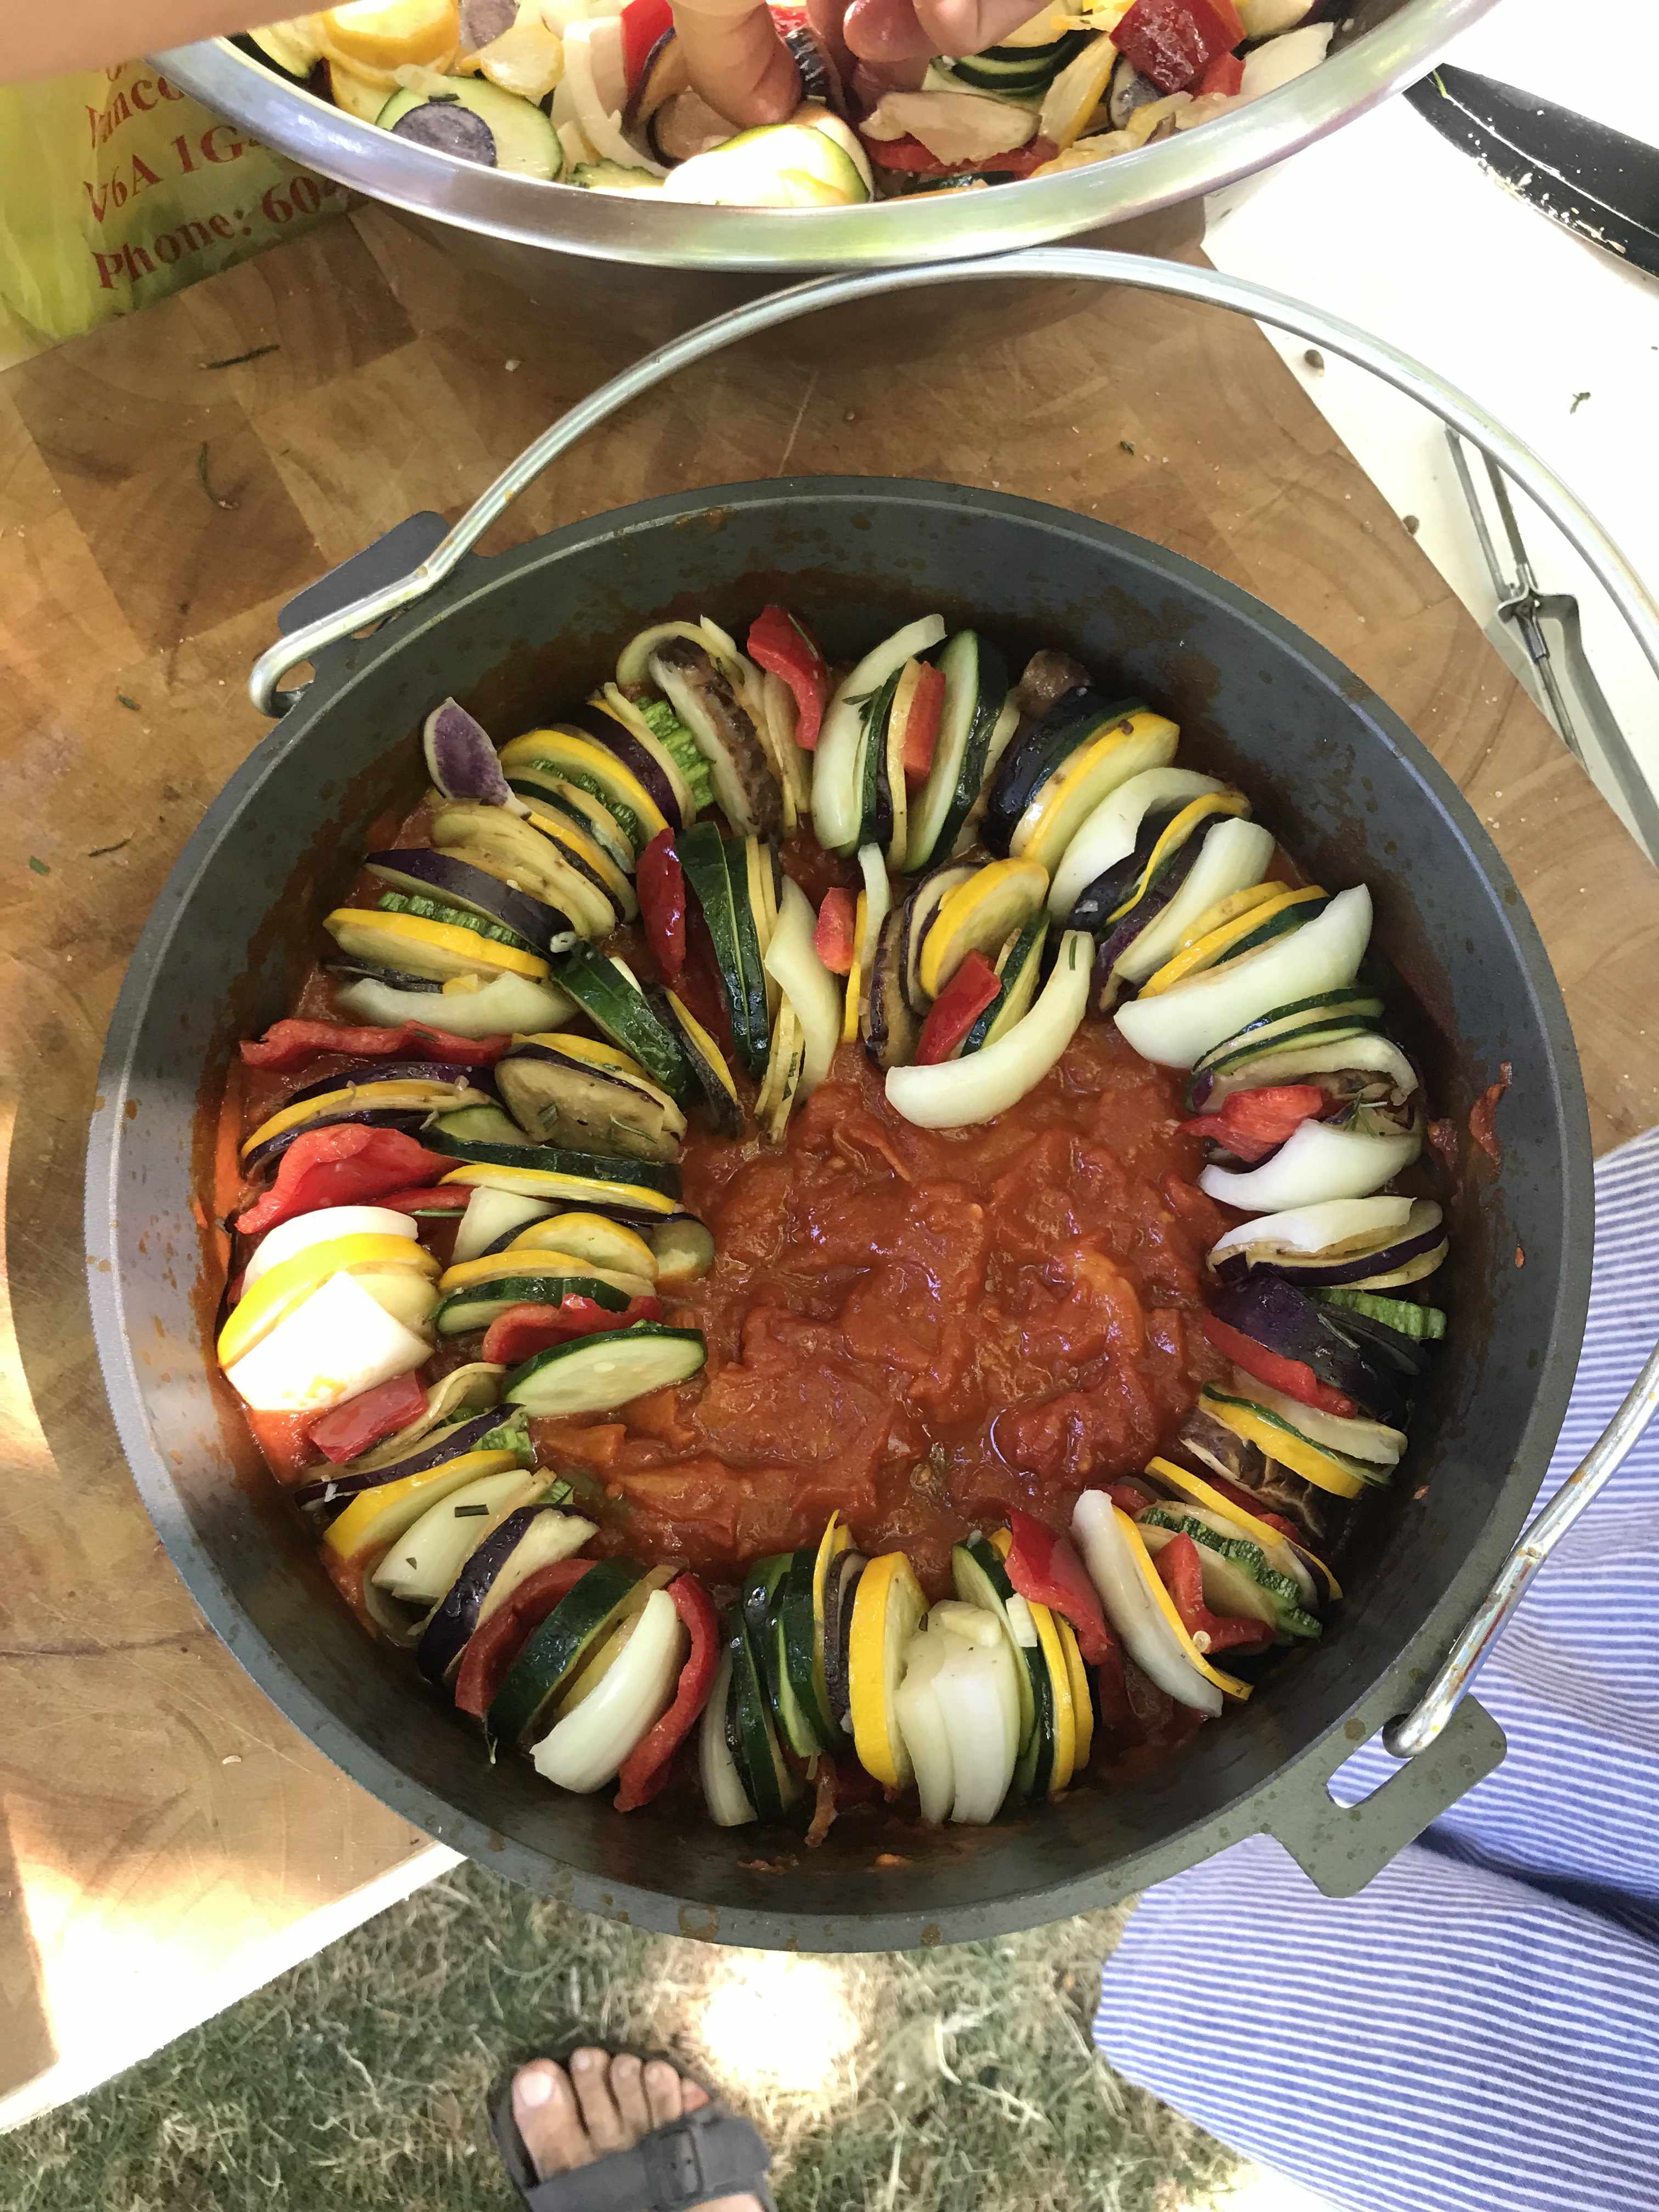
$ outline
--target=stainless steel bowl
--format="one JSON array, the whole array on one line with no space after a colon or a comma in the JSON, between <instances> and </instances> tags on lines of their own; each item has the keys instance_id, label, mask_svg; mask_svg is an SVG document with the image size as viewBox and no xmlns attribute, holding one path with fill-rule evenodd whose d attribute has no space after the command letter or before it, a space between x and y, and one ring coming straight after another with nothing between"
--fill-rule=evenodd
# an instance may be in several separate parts
<instances>
[{"instance_id":1,"label":"stainless steel bowl","mask_svg":"<svg viewBox=\"0 0 1659 2212\"><path fill-rule=\"evenodd\" d=\"M701 206L559 187L459 161L366 125L282 78L224 40L207 41L155 57L173 82L291 158L398 210L454 256L568 313L601 313L612 327L656 338L801 274L973 257L1107 228L1181 205L1277 161L1332 131L1423 74L1449 41L1494 5L1494 0L1360 0L1346 9L1330 57L1301 78L1208 125L1086 168L984 192L924 196L848 209L785 211Z\"/></svg>"}]
</instances>

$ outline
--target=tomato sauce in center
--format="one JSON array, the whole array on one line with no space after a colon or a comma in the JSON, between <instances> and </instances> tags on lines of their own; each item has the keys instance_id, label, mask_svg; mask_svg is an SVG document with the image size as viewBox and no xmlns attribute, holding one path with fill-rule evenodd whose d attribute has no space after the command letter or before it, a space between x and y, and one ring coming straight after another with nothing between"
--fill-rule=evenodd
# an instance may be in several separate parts
<instances>
[{"instance_id":1,"label":"tomato sauce in center","mask_svg":"<svg viewBox=\"0 0 1659 2212\"><path fill-rule=\"evenodd\" d=\"M932 1594L945 1589L951 1545L1014 1503L1061 1527L1083 1487L1138 1470L1179 1427L1203 1382L1225 1368L1201 1335L1203 1256L1229 1218L1194 1186L1202 1145L1182 1131L1179 1078L1138 1059L1109 1022L1090 1017L1054 1070L1013 1109L984 1127L922 1131L892 1112L861 1049L843 1046L830 1078L792 1118L783 1145L720 1139L694 1125L684 1152L684 1203L714 1233L718 1259L669 1316L705 1332L708 1364L692 1383L639 1400L612 1418L533 1423L544 1462L586 1471L605 1497L603 1547L645 1558L679 1555L716 1579L732 1579L754 1556L816 1542L830 1510L839 1510L866 1553L903 1548Z\"/></svg>"}]
</instances>

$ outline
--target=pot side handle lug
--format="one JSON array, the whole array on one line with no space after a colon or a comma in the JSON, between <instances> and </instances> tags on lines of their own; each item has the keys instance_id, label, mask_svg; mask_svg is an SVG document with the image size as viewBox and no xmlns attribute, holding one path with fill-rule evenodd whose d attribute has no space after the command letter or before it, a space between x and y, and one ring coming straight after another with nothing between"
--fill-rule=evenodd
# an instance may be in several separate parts
<instances>
[{"instance_id":1,"label":"pot side handle lug","mask_svg":"<svg viewBox=\"0 0 1659 2212\"><path fill-rule=\"evenodd\" d=\"M1366 1798L1348 1807L1331 1797L1327 1774L1298 1770L1279 1785L1265 1830L1294 1858L1323 1895L1335 1899L1351 1898L1368 1885L1396 1856L1501 1763L1507 1741L1498 1722L1474 1697L1466 1695L1433 1743L1403 1765Z\"/></svg>"},{"instance_id":2,"label":"pot side handle lug","mask_svg":"<svg viewBox=\"0 0 1659 2212\"><path fill-rule=\"evenodd\" d=\"M303 588L283 607L277 617L278 634L284 639L312 626L328 622L348 607L419 569L449 532L443 515L428 509L413 514ZM272 691L268 711L279 717L297 702L307 685L301 684ZM322 647L312 655L313 666L319 666Z\"/></svg>"}]
</instances>

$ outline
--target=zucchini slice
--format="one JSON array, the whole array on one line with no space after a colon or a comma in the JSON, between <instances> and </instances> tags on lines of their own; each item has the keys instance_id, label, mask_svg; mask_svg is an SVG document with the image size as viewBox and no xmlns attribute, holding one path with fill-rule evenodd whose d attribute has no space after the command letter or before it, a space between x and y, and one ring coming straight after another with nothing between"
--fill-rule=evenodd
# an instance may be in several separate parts
<instances>
[{"instance_id":1,"label":"zucchini slice","mask_svg":"<svg viewBox=\"0 0 1659 2212\"><path fill-rule=\"evenodd\" d=\"M1178 725L1146 708L1134 708L1103 728L1092 728L1039 779L1008 840L1010 854L1030 859L1051 872L1058 866L1078 829L1097 805L1135 775L1169 765L1174 758L1179 737Z\"/></svg>"},{"instance_id":2,"label":"zucchini slice","mask_svg":"<svg viewBox=\"0 0 1659 2212\"><path fill-rule=\"evenodd\" d=\"M860 811L859 846L879 848L884 859L892 826L892 806L889 774L887 734L901 672L894 671L864 704L856 777Z\"/></svg>"},{"instance_id":3,"label":"zucchini slice","mask_svg":"<svg viewBox=\"0 0 1659 2212\"><path fill-rule=\"evenodd\" d=\"M827 851L849 855L860 844L863 797L858 775L865 752L866 706L908 658L928 652L945 636L943 619L934 614L905 626L866 653L836 690L827 707L813 763L811 811L818 842Z\"/></svg>"},{"instance_id":4,"label":"zucchini slice","mask_svg":"<svg viewBox=\"0 0 1659 2212\"><path fill-rule=\"evenodd\" d=\"M537 951L565 951L577 933L567 914L525 891L516 890L496 875L451 854L422 847L373 852L365 857L363 866L380 881L410 896L410 904L396 909L428 915L428 918L453 920L451 912L433 913L419 901L434 901L444 909L459 909L504 928L510 935L498 941L517 941Z\"/></svg>"},{"instance_id":5,"label":"zucchini slice","mask_svg":"<svg viewBox=\"0 0 1659 2212\"><path fill-rule=\"evenodd\" d=\"M1112 702L1090 684L1079 684L1062 694L1035 720L1024 720L1000 759L987 789L983 830L986 842L995 854L1009 854L1012 836L1051 775L1084 748L1146 709L1139 700Z\"/></svg>"},{"instance_id":6,"label":"zucchini slice","mask_svg":"<svg viewBox=\"0 0 1659 2212\"><path fill-rule=\"evenodd\" d=\"M1194 922L1178 950L1142 984L1140 996L1154 998L1189 975L1206 971L1260 941L1264 926L1278 917L1328 896L1320 887L1296 888L1265 882L1224 896Z\"/></svg>"},{"instance_id":7,"label":"zucchini slice","mask_svg":"<svg viewBox=\"0 0 1659 2212\"><path fill-rule=\"evenodd\" d=\"M544 830L546 822L560 818L584 835L605 857L624 878L631 880L636 855L633 843L611 810L588 791L562 779L549 780L533 799L526 797L532 824Z\"/></svg>"},{"instance_id":8,"label":"zucchini slice","mask_svg":"<svg viewBox=\"0 0 1659 2212\"><path fill-rule=\"evenodd\" d=\"M549 978L549 960L514 943L498 942L471 929L422 918L410 913L346 906L325 915L324 925L346 957L383 969L445 982L456 978L471 978L487 983L501 975L514 975L538 983Z\"/></svg>"},{"instance_id":9,"label":"zucchini slice","mask_svg":"<svg viewBox=\"0 0 1659 2212\"><path fill-rule=\"evenodd\" d=\"M723 863L729 878L732 908L745 1000L743 1036L748 1042L750 1073L758 1079L768 1063L772 1048L773 992L764 965L764 952L775 921L775 906L769 906L770 866L763 864L762 856L767 850L757 839L733 840L723 847Z\"/></svg>"},{"instance_id":10,"label":"zucchini slice","mask_svg":"<svg viewBox=\"0 0 1659 2212\"><path fill-rule=\"evenodd\" d=\"M758 1083L764 1077L769 1049L769 1022L766 984L753 908L750 902L747 859L743 843L726 844L714 822L698 822L676 841L689 890L696 896L708 929L729 1006L735 1049L751 1079Z\"/></svg>"},{"instance_id":11,"label":"zucchini slice","mask_svg":"<svg viewBox=\"0 0 1659 2212\"><path fill-rule=\"evenodd\" d=\"M455 1156L460 1164L442 1178L443 1182L486 1187L558 1204L610 1207L630 1216L668 1218L678 1212L678 1171L654 1164L524 1146L507 1146L449 1137L442 1131L432 1131L426 1139L432 1148ZM664 1190L655 1179L666 1175L673 1177L673 1190Z\"/></svg>"},{"instance_id":12,"label":"zucchini slice","mask_svg":"<svg viewBox=\"0 0 1659 2212\"><path fill-rule=\"evenodd\" d=\"M917 965L921 987L930 999L936 998L969 951L999 947L1012 933L1020 930L1043 906L1048 886L1048 872L1036 861L1015 858L989 862L946 893L921 941Z\"/></svg>"},{"instance_id":13,"label":"zucchini slice","mask_svg":"<svg viewBox=\"0 0 1659 2212\"><path fill-rule=\"evenodd\" d=\"M619 1290L569 1261L562 1269L556 1265L560 1255L540 1255L547 1264L540 1267L521 1261L512 1273L454 1289L439 1305L434 1320L440 1337L450 1338L482 1332L510 1307L520 1304L557 1305L567 1297L585 1297L611 1313L623 1314L635 1294ZM590 1336L578 1340L592 1343L604 1340Z\"/></svg>"},{"instance_id":14,"label":"zucchini slice","mask_svg":"<svg viewBox=\"0 0 1659 2212\"><path fill-rule=\"evenodd\" d=\"M799 1796L799 1785L778 1743L755 1650L740 1612L732 1616L727 1647L732 1667L732 1686L726 1717L726 1742L744 1793L760 1820L781 1819Z\"/></svg>"},{"instance_id":15,"label":"zucchini slice","mask_svg":"<svg viewBox=\"0 0 1659 2212\"><path fill-rule=\"evenodd\" d=\"M630 971L619 960L601 956L590 946L578 946L558 964L557 980L599 1029L682 1109L690 1091L690 1069L675 1030L656 1012Z\"/></svg>"},{"instance_id":16,"label":"zucchini slice","mask_svg":"<svg viewBox=\"0 0 1659 2212\"><path fill-rule=\"evenodd\" d=\"M859 1761L876 1780L892 1791L907 1787L913 1775L912 1759L897 1719L896 1701L907 1650L927 1615L927 1600L905 1554L896 1551L872 1559L860 1578L854 1601L849 1648L849 1686L854 1746Z\"/></svg>"},{"instance_id":17,"label":"zucchini slice","mask_svg":"<svg viewBox=\"0 0 1659 2212\"><path fill-rule=\"evenodd\" d=\"M750 713L707 646L680 636L665 641L649 654L648 670L708 763L715 799L738 835L780 835L783 825L781 786Z\"/></svg>"},{"instance_id":18,"label":"zucchini slice","mask_svg":"<svg viewBox=\"0 0 1659 2212\"><path fill-rule=\"evenodd\" d=\"M1009 672L1001 653L972 630L954 633L938 653L936 662L945 678L945 691L933 760L927 778L908 807L905 870L913 872L945 859L978 799L988 773L991 735L1009 696Z\"/></svg>"},{"instance_id":19,"label":"zucchini slice","mask_svg":"<svg viewBox=\"0 0 1659 2212\"><path fill-rule=\"evenodd\" d=\"M526 1747L541 1730L557 1699L572 1683L581 1665L624 1620L641 1611L653 1589L665 1585L673 1571L663 1566L646 1571L629 1559L611 1559L596 1561L530 1635L489 1705L483 1728L492 1752L502 1741Z\"/></svg>"},{"instance_id":20,"label":"zucchini slice","mask_svg":"<svg viewBox=\"0 0 1659 2212\"><path fill-rule=\"evenodd\" d=\"M506 1250L451 1266L441 1277L438 1287L444 1295L507 1282L517 1277L592 1277L625 1299L652 1296L656 1278L649 1267L613 1267L564 1250L544 1241L531 1246L509 1246ZM632 1235L613 1224L618 1236ZM580 1215L564 1217L580 1222Z\"/></svg>"},{"instance_id":21,"label":"zucchini slice","mask_svg":"<svg viewBox=\"0 0 1659 2212\"><path fill-rule=\"evenodd\" d=\"M685 774L653 732L642 710L613 682L591 695L586 704L594 719L587 726L596 741L612 750L647 791L676 832L695 818L699 807Z\"/></svg>"},{"instance_id":22,"label":"zucchini slice","mask_svg":"<svg viewBox=\"0 0 1659 2212\"><path fill-rule=\"evenodd\" d=\"M1039 912L1005 945L997 962L1000 991L963 1039L957 1056L963 1056L997 1042L1030 1009L1041 978L1042 959L1049 927L1046 913Z\"/></svg>"},{"instance_id":23,"label":"zucchini slice","mask_svg":"<svg viewBox=\"0 0 1659 2212\"><path fill-rule=\"evenodd\" d=\"M1316 994L1274 1009L1252 1021L1204 1054L1194 1065L1194 1073L1218 1072L1246 1056L1340 1030L1345 1033L1376 1028L1384 1012L1382 1000L1374 993L1357 986L1345 986Z\"/></svg>"},{"instance_id":24,"label":"zucchini slice","mask_svg":"<svg viewBox=\"0 0 1659 2212\"><path fill-rule=\"evenodd\" d=\"M1278 1641L1317 1640L1322 1633L1322 1623L1304 1609L1302 1589L1295 1578L1273 1567L1264 1549L1200 1509L1154 1504L1136 1517L1144 1543L1153 1558L1172 1535L1185 1534L1198 1547L1205 1602L1215 1611L1231 1617L1259 1620L1273 1629Z\"/></svg>"},{"instance_id":25,"label":"zucchini slice","mask_svg":"<svg viewBox=\"0 0 1659 2212\"><path fill-rule=\"evenodd\" d=\"M519 791L520 781L530 787L519 794L533 801L539 792L565 781L590 794L610 811L638 853L670 824L660 806L616 754L581 730L556 726L528 731L501 749L501 762L510 787Z\"/></svg>"},{"instance_id":26,"label":"zucchini slice","mask_svg":"<svg viewBox=\"0 0 1659 2212\"><path fill-rule=\"evenodd\" d=\"M720 1662L699 1726L698 1746L699 1778L707 1809L718 1826L728 1827L749 1824L758 1817L738 1768L728 1741L733 1683L733 1664L727 1634L727 1649Z\"/></svg>"},{"instance_id":27,"label":"zucchini slice","mask_svg":"<svg viewBox=\"0 0 1659 2212\"><path fill-rule=\"evenodd\" d=\"M617 1333L577 1340L548 1348L510 1373L505 1395L538 1417L568 1418L584 1413L612 1411L648 1393L687 1381L702 1367L707 1357L704 1339L699 1332L643 1321Z\"/></svg>"},{"instance_id":28,"label":"zucchini slice","mask_svg":"<svg viewBox=\"0 0 1659 2212\"><path fill-rule=\"evenodd\" d=\"M443 92L395 91L374 119L379 127L424 145L511 173L550 181L559 179L564 161L561 143L547 115L533 102L476 76L447 76Z\"/></svg>"},{"instance_id":29,"label":"zucchini slice","mask_svg":"<svg viewBox=\"0 0 1659 2212\"><path fill-rule=\"evenodd\" d=\"M584 936L601 937L616 926L616 908L595 881L573 863L571 855L525 817L483 802L447 800L434 812L430 832L434 846L560 908Z\"/></svg>"},{"instance_id":30,"label":"zucchini slice","mask_svg":"<svg viewBox=\"0 0 1659 2212\"><path fill-rule=\"evenodd\" d=\"M717 1255L713 1235L702 1223L684 1214L650 1231L650 1242L658 1266L659 1289L678 1291L710 1272Z\"/></svg>"},{"instance_id":31,"label":"zucchini slice","mask_svg":"<svg viewBox=\"0 0 1659 2212\"><path fill-rule=\"evenodd\" d=\"M686 1128L685 1117L670 1096L648 1081L562 1049L562 1043L525 1039L495 1066L495 1084L517 1121L537 1144L595 1150L612 1149L651 1160L677 1160Z\"/></svg>"}]
</instances>

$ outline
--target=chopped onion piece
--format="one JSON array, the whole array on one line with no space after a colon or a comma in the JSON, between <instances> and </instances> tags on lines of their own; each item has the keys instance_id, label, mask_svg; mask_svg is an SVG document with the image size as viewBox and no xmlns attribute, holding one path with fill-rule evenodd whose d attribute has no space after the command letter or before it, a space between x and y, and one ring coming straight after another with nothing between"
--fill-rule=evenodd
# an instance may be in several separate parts
<instances>
[{"instance_id":1,"label":"chopped onion piece","mask_svg":"<svg viewBox=\"0 0 1659 2212\"><path fill-rule=\"evenodd\" d=\"M809 1096L827 1078L841 1035L842 1012L841 988L816 951L816 919L810 901L793 878L785 876L775 928L763 957L763 966L793 1006L801 1026L805 1045L805 1066L798 1096Z\"/></svg>"},{"instance_id":2,"label":"chopped onion piece","mask_svg":"<svg viewBox=\"0 0 1659 2212\"><path fill-rule=\"evenodd\" d=\"M587 1696L533 1748L532 1762L545 1778L570 1791L590 1794L609 1783L672 1701L687 1647L686 1633L676 1607L664 1589L656 1589L647 1600L618 1656Z\"/></svg>"},{"instance_id":3,"label":"chopped onion piece","mask_svg":"<svg viewBox=\"0 0 1659 2212\"><path fill-rule=\"evenodd\" d=\"M1316 1253L1406 1226L1414 1202L1407 1197L1389 1195L1323 1202L1242 1223L1222 1237L1211 1249L1207 1258L1212 1267L1234 1250L1261 1248Z\"/></svg>"},{"instance_id":4,"label":"chopped onion piece","mask_svg":"<svg viewBox=\"0 0 1659 2212\"><path fill-rule=\"evenodd\" d=\"M429 1355L428 1342L385 1310L354 1276L339 1273L323 1283L227 1372L228 1381L255 1411L300 1413L320 1413L422 1365Z\"/></svg>"},{"instance_id":5,"label":"chopped onion piece","mask_svg":"<svg viewBox=\"0 0 1659 2212\"><path fill-rule=\"evenodd\" d=\"M1061 937L1054 966L1032 1007L1001 1038L963 1059L889 1069L884 1081L888 1101L907 1121L923 1127L951 1127L987 1121L1016 1104L1057 1064L1078 1029L1088 1005L1093 945L1085 933L1070 930Z\"/></svg>"},{"instance_id":6,"label":"chopped onion piece","mask_svg":"<svg viewBox=\"0 0 1659 2212\"><path fill-rule=\"evenodd\" d=\"M699 1734L699 1775L706 1805L716 1824L726 1828L746 1824L757 1819L756 1810L747 1796L726 1738L726 1725L733 1663L729 1654L722 1658L702 1717Z\"/></svg>"},{"instance_id":7,"label":"chopped onion piece","mask_svg":"<svg viewBox=\"0 0 1659 2212\"><path fill-rule=\"evenodd\" d=\"M1287 1141L1261 1165L1241 1173L1207 1166L1199 1178L1201 1189L1217 1200L1249 1212L1266 1212L1347 1199L1360 1199L1377 1191L1417 1158L1421 1147L1420 1133L1393 1137L1346 1130L1310 1120L1299 1125Z\"/></svg>"}]
</instances>

